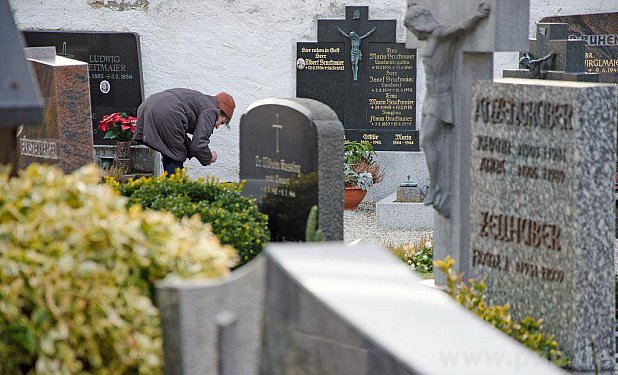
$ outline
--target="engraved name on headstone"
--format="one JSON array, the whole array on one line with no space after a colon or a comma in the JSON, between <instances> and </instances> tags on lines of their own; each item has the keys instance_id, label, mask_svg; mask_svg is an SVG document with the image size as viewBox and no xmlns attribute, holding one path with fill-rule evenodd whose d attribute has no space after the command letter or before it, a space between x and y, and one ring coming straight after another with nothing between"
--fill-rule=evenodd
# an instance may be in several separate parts
<instances>
[{"instance_id":1,"label":"engraved name on headstone","mask_svg":"<svg viewBox=\"0 0 618 375\"><path fill-rule=\"evenodd\" d=\"M256 198L261 211L269 216L269 226L272 241L303 241L305 237L306 222L312 206L318 205L318 224L328 240L342 240L343 228L343 128L336 115L329 107L314 100L294 98L290 99L266 99L253 103L242 117L240 124L240 178L245 181L243 194Z\"/></svg>"}]
</instances>

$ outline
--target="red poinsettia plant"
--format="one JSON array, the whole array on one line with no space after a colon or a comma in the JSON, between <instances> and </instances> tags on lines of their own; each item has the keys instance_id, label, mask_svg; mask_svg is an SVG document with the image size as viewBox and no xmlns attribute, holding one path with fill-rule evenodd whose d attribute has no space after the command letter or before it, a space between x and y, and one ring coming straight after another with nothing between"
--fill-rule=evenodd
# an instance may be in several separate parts
<instances>
[{"instance_id":1,"label":"red poinsettia plant","mask_svg":"<svg viewBox=\"0 0 618 375\"><path fill-rule=\"evenodd\" d=\"M137 119L138 118L130 116L125 112L118 112L103 116L103 118L99 123L98 130L106 132L104 138L105 139L115 139L118 141L128 141L132 140L133 134L135 131L135 127Z\"/></svg>"}]
</instances>

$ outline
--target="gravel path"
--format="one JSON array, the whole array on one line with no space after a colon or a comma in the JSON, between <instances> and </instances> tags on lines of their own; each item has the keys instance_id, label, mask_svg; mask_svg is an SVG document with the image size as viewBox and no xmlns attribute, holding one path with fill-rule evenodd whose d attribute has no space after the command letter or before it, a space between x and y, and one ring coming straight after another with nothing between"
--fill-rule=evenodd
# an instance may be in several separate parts
<instances>
[{"instance_id":1,"label":"gravel path","mask_svg":"<svg viewBox=\"0 0 618 375\"><path fill-rule=\"evenodd\" d=\"M427 237L431 238L433 234L433 230L416 230L394 229L386 229L377 227L375 216L375 201L362 202L356 210L348 210L344 211L344 243L348 243L359 240L385 245L403 245L411 243L417 243Z\"/></svg>"}]
</instances>

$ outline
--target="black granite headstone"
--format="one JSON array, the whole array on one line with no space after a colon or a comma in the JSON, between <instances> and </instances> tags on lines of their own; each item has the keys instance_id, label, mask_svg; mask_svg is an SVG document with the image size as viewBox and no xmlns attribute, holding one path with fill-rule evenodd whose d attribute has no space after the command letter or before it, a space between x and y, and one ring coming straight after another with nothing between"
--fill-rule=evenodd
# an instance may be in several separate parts
<instances>
[{"instance_id":1,"label":"black granite headstone","mask_svg":"<svg viewBox=\"0 0 618 375\"><path fill-rule=\"evenodd\" d=\"M104 115L116 112L127 112L132 115L136 115L137 109L143 100L143 84L139 35L135 33L113 32L76 32L54 31L23 31L27 47L55 46L58 55L86 62L89 66L92 121L95 144L114 144L114 140L103 140L104 132L98 131L98 124Z\"/></svg>"},{"instance_id":2,"label":"black granite headstone","mask_svg":"<svg viewBox=\"0 0 618 375\"><path fill-rule=\"evenodd\" d=\"M608 13L563 16L549 17L542 19L542 22L560 22L569 24L568 40L584 40L586 44L585 49L585 67L587 72L592 73L598 73L600 76L599 81L605 83L618 83L618 12Z\"/></svg>"},{"instance_id":3,"label":"black granite headstone","mask_svg":"<svg viewBox=\"0 0 618 375\"><path fill-rule=\"evenodd\" d=\"M419 151L419 135L415 123L416 101L416 50L406 49L404 43L396 43L396 20L368 20L368 6L346 6L346 19L336 20L318 20L318 43L297 42L297 75L296 96L318 100L333 108L344 125L346 139L370 141L376 151ZM357 60L357 73L355 78L353 67L353 60Z\"/></svg>"},{"instance_id":4,"label":"black granite headstone","mask_svg":"<svg viewBox=\"0 0 618 375\"><path fill-rule=\"evenodd\" d=\"M343 184L343 128L336 115L330 108L314 100L296 99L265 99L252 104L240 120L240 178L245 181L243 194L256 198L262 212L269 216L269 225L272 241L303 241L305 237L306 220L312 206L319 205L319 225L328 240L342 240Z\"/></svg>"}]
</instances>

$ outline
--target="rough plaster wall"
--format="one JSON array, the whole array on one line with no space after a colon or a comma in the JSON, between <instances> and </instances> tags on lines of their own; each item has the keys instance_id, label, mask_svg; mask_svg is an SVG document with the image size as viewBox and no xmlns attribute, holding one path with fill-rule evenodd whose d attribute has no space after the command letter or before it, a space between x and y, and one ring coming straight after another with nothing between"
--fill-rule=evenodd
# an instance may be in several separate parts
<instances>
[{"instance_id":1,"label":"rough plaster wall","mask_svg":"<svg viewBox=\"0 0 618 375\"><path fill-rule=\"evenodd\" d=\"M212 148L218 152L218 162L209 167L203 167L193 159L189 163L189 172L192 177L212 174L226 180L238 180L239 138L238 126L241 115L252 102L268 97L295 97L295 67L296 41L315 41L317 36L317 18L344 18L344 6L352 3L340 0L325 1L305 0L148 0L111 1L107 0L10 0L19 28L112 31L130 31L140 33L145 96L172 87L187 87L214 94L225 89L235 97L237 105L230 132L224 128L217 129L211 140ZM371 0L361 4L369 6L371 19L399 19L398 40L404 39L403 20L406 0L391 1Z\"/></svg>"},{"instance_id":2,"label":"rough plaster wall","mask_svg":"<svg viewBox=\"0 0 618 375\"><path fill-rule=\"evenodd\" d=\"M210 167L202 167L194 159L188 164L191 177L213 174L225 180L237 180L239 160L238 124L241 115L252 102L267 97L293 97L295 93L295 67L296 41L317 41L317 18L343 18L345 5L369 5L371 19L398 19L397 40L404 41L403 19L407 0L386 1L382 0L368 0L361 3L339 0L181 0L10 0L18 26L23 29L51 29L137 32L141 35L142 58L145 96L170 87L188 87L212 94L224 90L230 92L238 103L231 131L221 128L214 133L211 147L219 153L219 161ZM618 0L531 0L530 34L534 35L535 22L546 16L618 11ZM516 67L516 53L499 53L496 59L495 73L498 77L502 69ZM419 110L424 91L424 77L419 74Z\"/></svg>"}]
</instances>

